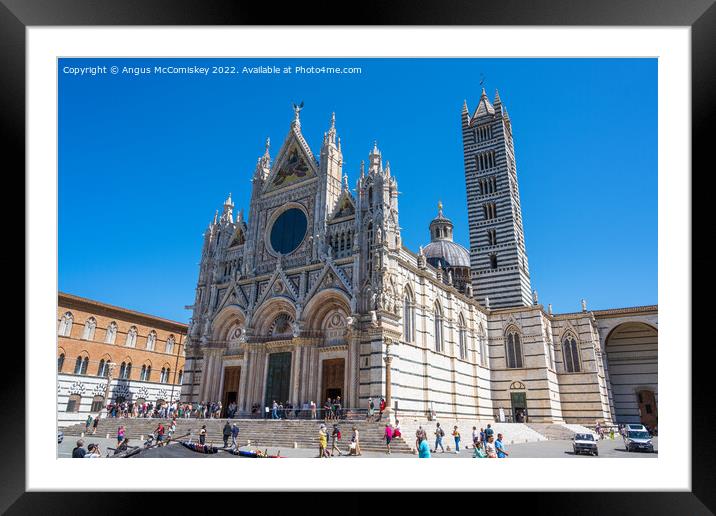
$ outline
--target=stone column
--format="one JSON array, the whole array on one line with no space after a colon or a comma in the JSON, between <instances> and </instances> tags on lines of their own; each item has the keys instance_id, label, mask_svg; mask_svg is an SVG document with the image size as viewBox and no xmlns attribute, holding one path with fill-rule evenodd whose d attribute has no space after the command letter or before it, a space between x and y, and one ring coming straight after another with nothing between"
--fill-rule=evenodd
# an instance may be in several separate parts
<instances>
[{"instance_id":1,"label":"stone column","mask_svg":"<svg viewBox=\"0 0 716 516\"><path fill-rule=\"evenodd\" d=\"M392 408L392 397L391 370L392 356L386 355L383 359L385 363L386 367L385 374L385 391L386 407L386 411L390 411Z\"/></svg>"}]
</instances>

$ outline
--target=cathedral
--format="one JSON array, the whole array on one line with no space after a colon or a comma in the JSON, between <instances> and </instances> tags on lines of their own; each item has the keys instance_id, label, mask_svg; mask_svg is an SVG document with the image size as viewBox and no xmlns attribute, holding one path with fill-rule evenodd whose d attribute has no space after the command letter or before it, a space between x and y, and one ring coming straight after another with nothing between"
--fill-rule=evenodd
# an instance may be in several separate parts
<instances>
[{"instance_id":1,"label":"cathedral","mask_svg":"<svg viewBox=\"0 0 716 516\"><path fill-rule=\"evenodd\" d=\"M366 409L369 398L386 397L390 412L422 418L432 413L462 419L523 421L591 424L634 422L657 425L657 305L591 311L582 299L582 311L558 314L540 304L530 284L511 120L497 92L491 103L484 89L474 110L464 103L461 115L470 245L468 249L453 241L453 224L440 203L426 233L426 245L410 250L402 244L399 220L398 178L374 142L353 189L343 171L342 146L333 114L316 156L301 129L301 106L296 106L287 136L273 157L269 140L254 169L248 217L228 197L206 229L187 342L182 401L221 401L224 407L236 402L240 415L262 414L274 400L299 406L340 396L344 408Z\"/></svg>"}]
</instances>

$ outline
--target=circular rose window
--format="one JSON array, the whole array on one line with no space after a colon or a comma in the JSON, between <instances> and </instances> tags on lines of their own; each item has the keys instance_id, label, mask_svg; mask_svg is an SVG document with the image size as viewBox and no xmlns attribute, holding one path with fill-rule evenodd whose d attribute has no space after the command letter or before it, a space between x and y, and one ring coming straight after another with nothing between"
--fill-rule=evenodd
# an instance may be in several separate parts
<instances>
[{"instance_id":1,"label":"circular rose window","mask_svg":"<svg viewBox=\"0 0 716 516\"><path fill-rule=\"evenodd\" d=\"M271 228L270 235L270 243L273 250L284 255L289 254L296 250L303 240L306 234L307 228L307 218L303 211L297 208L290 208L282 213L274 222Z\"/></svg>"}]
</instances>

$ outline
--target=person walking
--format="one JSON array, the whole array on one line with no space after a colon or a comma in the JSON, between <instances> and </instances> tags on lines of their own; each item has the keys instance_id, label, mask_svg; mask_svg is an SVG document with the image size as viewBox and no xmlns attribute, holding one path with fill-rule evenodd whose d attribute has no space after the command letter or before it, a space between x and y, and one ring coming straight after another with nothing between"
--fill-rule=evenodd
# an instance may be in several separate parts
<instances>
[{"instance_id":1,"label":"person walking","mask_svg":"<svg viewBox=\"0 0 716 516\"><path fill-rule=\"evenodd\" d=\"M89 433L89 429L92 423L93 419L91 415L92 414L88 414L85 424L85 434Z\"/></svg>"},{"instance_id":2,"label":"person walking","mask_svg":"<svg viewBox=\"0 0 716 516\"><path fill-rule=\"evenodd\" d=\"M199 436L199 440L200 444L204 445L205 444L207 431L206 430L206 425L202 425L202 428L200 429Z\"/></svg>"},{"instance_id":3,"label":"person walking","mask_svg":"<svg viewBox=\"0 0 716 516\"><path fill-rule=\"evenodd\" d=\"M455 454L458 454L460 450L459 451L460 439L460 434L458 430L458 426L454 426L454 429L452 433L454 439L455 445Z\"/></svg>"},{"instance_id":4,"label":"person walking","mask_svg":"<svg viewBox=\"0 0 716 516\"><path fill-rule=\"evenodd\" d=\"M475 448L480 439L480 435L478 431L476 426L473 426L472 431L472 439L473 447ZM468 448L467 445L466 448Z\"/></svg>"},{"instance_id":5,"label":"person walking","mask_svg":"<svg viewBox=\"0 0 716 516\"><path fill-rule=\"evenodd\" d=\"M233 423L231 428L232 446L235 449L239 448L238 447L238 441L237 441L239 433L239 428L236 423Z\"/></svg>"},{"instance_id":6,"label":"person walking","mask_svg":"<svg viewBox=\"0 0 716 516\"><path fill-rule=\"evenodd\" d=\"M76 442L76 447L72 450L72 454L71 457L74 458L84 458L87 452L83 447L85 442L81 439Z\"/></svg>"},{"instance_id":7,"label":"person walking","mask_svg":"<svg viewBox=\"0 0 716 516\"><path fill-rule=\"evenodd\" d=\"M420 425L418 429L416 431L416 450L420 448L420 444L423 440L427 440L427 436L425 430L421 425Z\"/></svg>"},{"instance_id":8,"label":"person walking","mask_svg":"<svg viewBox=\"0 0 716 516\"><path fill-rule=\"evenodd\" d=\"M479 436L479 440L483 443L483 448L486 441L486 436L485 431L483 427L480 428Z\"/></svg>"},{"instance_id":9,"label":"person walking","mask_svg":"<svg viewBox=\"0 0 716 516\"><path fill-rule=\"evenodd\" d=\"M352 428L352 435L349 454L352 455L358 456L362 455L360 448L359 436L359 432L355 425Z\"/></svg>"},{"instance_id":10,"label":"person walking","mask_svg":"<svg viewBox=\"0 0 716 516\"><path fill-rule=\"evenodd\" d=\"M341 438L341 433L338 424L333 424L332 439L331 457L334 451L338 451L340 457L342 456L342 452L338 446L338 442Z\"/></svg>"},{"instance_id":11,"label":"person walking","mask_svg":"<svg viewBox=\"0 0 716 516\"><path fill-rule=\"evenodd\" d=\"M224 445L224 449L228 447L228 441L231 436L231 427L227 419L224 426L222 432Z\"/></svg>"},{"instance_id":12,"label":"person walking","mask_svg":"<svg viewBox=\"0 0 716 516\"><path fill-rule=\"evenodd\" d=\"M321 424L319 431L319 454L318 458L329 457L327 450L327 434L325 424Z\"/></svg>"},{"instance_id":13,"label":"person walking","mask_svg":"<svg viewBox=\"0 0 716 516\"><path fill-rule=\"evenodd\" d=\"M486 429L485 430L485 439L488 440L491 435L494 439L494 429L492 429L491 424L488 424Z\"/></svg>"},{"instance_id":14,"label":"person walking","mask_svg":"<svg viewBox=\"0 0 716 516\"><path fill-rule=\"evenodd\" d=\"M311 418L315 420L317 415L317 408L316 404L312 399L310 402Z\"/></svg>"},{"instance_id":15,"label":"person walking","mask_svg":"<svg viewBox=\"0 0 716 516\"><path fill-rule=\"evenodd\" d=\"M385 437L387 449L387 454L391 454L390 448L390 444L393 437L393 429L390 423L385 424Z\"/></svg>"},{"instance_id":16,"label":"person walking","mask_svg":"<svg viewBox=\"0 0 716 516\"><path fill-rule=\"evenodd\" d=\"M99 413L98 415L94 420L92 426L93 430L92 431L92 435L96 434L96 433L100 418L100 417Z\"/></svg>"},{"instance_id":17,"label":"person walking","mask_svg":"<svg viewBox=\"0 0 716 516\"><path fill-rule=\"evenodd\" d=\"M157 444L160 445L163 441L165 432L165 428L163 424L159 422L157 427L154 432L156 435Z\"/></svg>"},{"instance_id":18,"label":"person walking","mask_svg":"<svg viewBox=\"0 0 716 516\"><path fill-rule=\"evenodd\" d=\"M503 436L500 432L497 437L497 439L494 443L497 455L497 458L506 458L510 454L505 450L503 442Z\"/></svg>"},{"instance_id":19,"label":"person walking","mask_svg":"<svg viewBox=\"0 0 716 516\"><path fill-rule=\"evenodd\" d=\"M417 448L418 452L418 458L431 458L430 448L428 442L426 434L422 434Z\"/></svg>"},{"instance_id":20,"label":"person walking","mask_svg":"<svg viewBox=\"0 0 716 516\"><path fill-rule=\"evenodd\" d=\"M442 443L442 439L445 435L444 430L440 427L440 423L437 423L436 426L435 434L436 438L435 445L433 452L437 454L438 445L440 448L442 453L446 452L445 451Z\"/></svg>"},{"instance_id":21,"label":"person walking","mask_svg":"<svg viewBox=\"0 0 716 516\"><path fill-rule=\"evenodd\" d=\"M274 399L272 406L272 419L279 419L278 414L278 404Z\"/></svg>"},{"instance_id":22,"label":"person walking","mask_svg":"<svg viewBox=\"0 0 716 516\"><path fill-rule=\"evenodd\" d=\"M126 432L124 425L120 425L118 429L117 436L117 443L118 445L124 440Z\"/></svg>"},{"instance_id":23,"label":"person walking","mask_svg":"<svg viewBox=\"0 0 716 516\"><path fill-rule=\"evenodd\" d=\"M497 458L497 454L494 442L494 436L490 435L487 439L485 446L485 451L488 459L489 458Z\"/></svg>"},{"instance_id":24,"label":"person walking","mask_svg":"<svg viewBox=\"0 0 716 516\"><path fill-rule=\"evenodd\" d=\"M368 403L367 421L372 421L374 416L375 410L375 406L373 401L372 398L369 398Z\"/></svg>"}]
</instances>

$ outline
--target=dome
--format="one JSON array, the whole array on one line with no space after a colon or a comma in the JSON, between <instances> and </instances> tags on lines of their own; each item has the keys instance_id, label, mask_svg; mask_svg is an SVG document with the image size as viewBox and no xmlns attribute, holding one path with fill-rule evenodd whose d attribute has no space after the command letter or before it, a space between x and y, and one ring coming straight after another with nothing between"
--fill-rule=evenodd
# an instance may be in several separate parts
<instances>
[{"instance_id":1,"label":"dome","mask_svg":"<svg viewBox=\"0 0 716 516\"><path fill-rule=\"evenodd\" d=\"M428 262L435 266L439 260L442 267L470 267L470 258L469 251L464 247L450 240L434 240L423 248L423 252Z\"/></svg>"}]
</instances>

